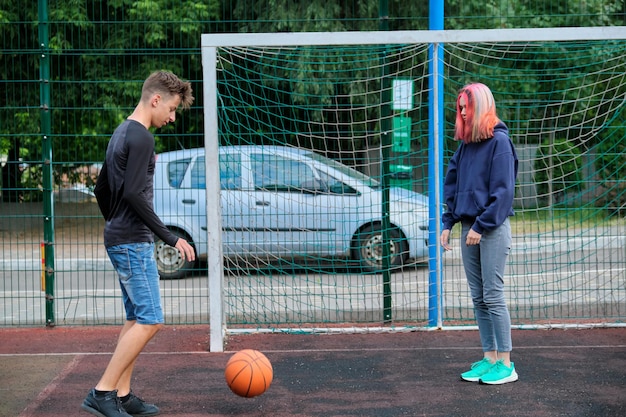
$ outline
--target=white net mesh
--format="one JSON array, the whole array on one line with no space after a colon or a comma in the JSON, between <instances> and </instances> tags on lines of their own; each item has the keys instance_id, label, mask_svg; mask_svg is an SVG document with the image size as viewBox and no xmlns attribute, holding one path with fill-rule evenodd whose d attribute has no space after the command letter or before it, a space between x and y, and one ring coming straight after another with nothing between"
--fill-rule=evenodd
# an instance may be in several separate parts
<instances>
[{"instance_id":1,"label":"white net mesh","mask_svg":"<svg viewBox=\"0 0 626 417\"><path fill-rule=\"evenodd\" d=\"M495 94L499 116L508 126L521 161L513 222L514 244L509 263L508 282L509 300L515 325L618 320L626 313L624 217L626 165L626 42L622 40L501 42L445 43L444 62L444 164L457 146L452 137L456 93L465 83L479 81L488 85ZM428 148L429 74L428 43L268 47L218 47L217 72L219 134L220 145L253 145L263 150L275 145L307 149L349 166L391 187L426 194L429 186L428 167L434 157ZM385 292L380 271L365 275L352 268L360 229L345 225L342 232L348 245L330 255L322 249L332 233L318 234L321 224L341 228L332 218L341 208L328 211L329 200L306 199L296 192L290 198L291 209L307 211L314 221L299 225L296 245L285 240L262 253L251 253L279 237L279 233L293 227L292 212L266 213L267 218L281 220L285 230L268 227L245 236L254 249L231 252L225 282L226 320L229 326L278 327L334 326L347 323L380 324L385 297L391 299L394 322L423 325L433 304L429 291L429 272L424 258L403 260L405 266L394 271L389 292ZM444 287L442 292L445 324L473 323L472 307L458 255L444 256ZM354 213L371 213L371 221L383 237L379 200L376 204L352 207ZM399 106L393 80L410 80L410 107ZM228 196L236 200L221 203L244 206L254 204L246 192ZM315 217L320 204L326 209L326 217ZM389 234L398 227L391 222Z\"/></svg>"}]
</instances>

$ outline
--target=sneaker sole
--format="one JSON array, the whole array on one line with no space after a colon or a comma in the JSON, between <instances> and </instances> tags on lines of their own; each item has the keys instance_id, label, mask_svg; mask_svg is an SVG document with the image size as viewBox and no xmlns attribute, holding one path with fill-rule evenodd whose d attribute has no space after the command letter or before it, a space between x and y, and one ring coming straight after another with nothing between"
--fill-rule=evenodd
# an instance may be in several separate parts
<instances>
[{"instance_id":1,"label":"sneaker sole","mask_svg":"<svg viewBox=\"0 0 626 417\"><path fill-rule=\"evenodd\" d=\"M461 376L460 379L464 381L471 382L478 382L480 379L480 377L465 377Z\"/></svg>"},{"instance_id":2,"label":"sneaker sole","mask_svg":"<svg viewBox=\"0 0 626 417\"><path fill-rule=\"evenodd\" d=\"M483 381L481 378L479 381L480 384L493 385L499 385L517 381L518 379L518 375L514 370L513 372L509 377L503 378L499 380L493 381Z\"/></svg>"},{"instance_id":3,"label":"sneaker sole","mask_svg":"<svg viewBox=\"0 0 626 417\"><path fill-rule=\"evenodd\" d=\"M106 416L95 409L85 404L82 404L81 407L84 410L96 416L101 417L106 417Z\"/></svg>"}]
</instances>

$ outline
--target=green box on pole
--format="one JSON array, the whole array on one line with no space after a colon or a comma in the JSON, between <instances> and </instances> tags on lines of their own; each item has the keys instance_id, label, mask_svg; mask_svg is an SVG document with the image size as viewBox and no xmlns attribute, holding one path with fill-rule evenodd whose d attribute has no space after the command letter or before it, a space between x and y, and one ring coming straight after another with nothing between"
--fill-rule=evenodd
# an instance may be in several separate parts
<instances>
[{"instance_id":1,"label":"green box on pole","mask_svg":"<svg viewBox=\"0 0 626 417\"><path fill-rule=\"evenodd\" d=\"M391 178L390 185L394 187L399 187L404 188L408 190L412 190L412 175L413 167L408 165L390 165L390 176Z\"/></svg>"},{"instance_id":2,"label":"green box on pole","mask_svg":"<svg viewBox=\"0 0 626 417\"><path fill-rule=\"evenodd\" d=\"M403 116L394 116L393 119L392 142L392 151L398 153L406 153L410 152L411 148L411 118Z\"/></svg>"}]
</instances>

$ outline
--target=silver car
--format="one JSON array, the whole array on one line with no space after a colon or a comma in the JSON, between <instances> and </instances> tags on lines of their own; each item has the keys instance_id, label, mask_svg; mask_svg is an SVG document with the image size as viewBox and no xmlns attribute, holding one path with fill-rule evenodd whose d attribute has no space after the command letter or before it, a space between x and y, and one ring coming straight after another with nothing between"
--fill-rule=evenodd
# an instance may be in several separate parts
<instances>
[{"instance_id":1,"label":"silver car","mask_svg":"<svg viewBox=\"0 0 626 417\"><path fill-rule=\"evenodd\" d=\"M251 146L220 146L219 163L220 167L223 255L228 258L313 259L335 260L348 258L366 272L380 271L383 264L382 189L379 182L347 166L308 150L278 146ZM204 147L158 154L156 167L154 203L156 212L170 230L192 243L200 260L207 258L207 227ZM399 268L410 259L420 261L427 257L428 217L427 197L402 188L390 188L390 266ZM182 278L194 265L182 259L176 250L157 239L154 247L161 278Z\"/></svg>"}]
</instances>

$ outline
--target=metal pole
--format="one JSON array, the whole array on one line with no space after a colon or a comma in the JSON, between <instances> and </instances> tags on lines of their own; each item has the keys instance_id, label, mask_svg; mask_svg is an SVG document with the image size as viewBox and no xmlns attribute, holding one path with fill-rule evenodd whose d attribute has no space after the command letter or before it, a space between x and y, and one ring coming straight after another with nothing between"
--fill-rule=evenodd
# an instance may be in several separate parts
<instances>
[{"instance_id":1,"label":"metal pole","mask_svg":"<svg viewBox=\"0 0 626 417\"><path fill-rule=\"evenodd\" d=\"M224 266L223 262L221 201L219 171L219 146L217 84L217 47L202 47L203 76L204 82L203 88L205 100L204 112L206 181L206 202L208 255L207 259L210 315L210 352L222 352L224 348L224 342L226 327L224 309Z\"/></svg>"},{"instance_id":2,"label":"metal pole","mask_svg":"<svg viewBox=\"0 0 626 417\"><path fill-rule=\"evenodd\" d=\"M390 121L391 113L390 105L391 97L390 85L388 77L389 71L386 50L383 50L381 58L381 85L382 89L381 118L380 128L381 132L381 172L382 194L382 259L383 301L383 322L390 322L392 319L392 296L390 262L390 230L391 224L390 215L389 186L389 160L391 141L391 125ZM388 4L387 0L380 0L379 5L379 29L385 31L389 30L389 25Z\"/></svg>"},{"instance_id":3,"label":"metal pole","mask_svg":"<svg viewBox=\"0 0 626 417\"><path fill-rule=\"evenodd\" d=\"M429 45L429 60L430 64L429 85L429 179L428 184L429 206L429 326L442 328L443 324L443 283L442 250L438 242L441 231L441 219L443 162L443 46L439 42ZM429 0L429 30L444 30L444 2L439 0Z\"/></svg>"},{"instance_id":4,"label":"metal pole","mask_svg":"<svg viewBox=\"0 0 626 417\"><path fill-rule=\"evenodd\" d=\"M38 0L40 61L40 99L42 150L44 227L44 261L46 321L46 326L51 327L55 326L54 301L54 288L55 284L54 265L54 213L53 174L52 165L53 155L52 151L50 93L50 71L48 21L48 7L47 0Z\"/></svg>"}]
</instances>

